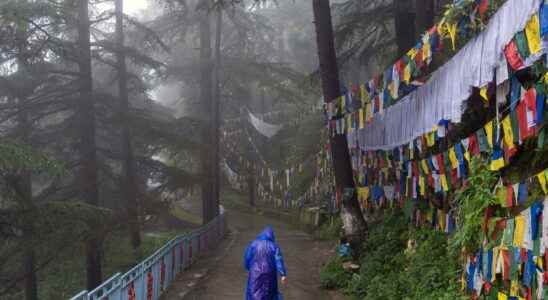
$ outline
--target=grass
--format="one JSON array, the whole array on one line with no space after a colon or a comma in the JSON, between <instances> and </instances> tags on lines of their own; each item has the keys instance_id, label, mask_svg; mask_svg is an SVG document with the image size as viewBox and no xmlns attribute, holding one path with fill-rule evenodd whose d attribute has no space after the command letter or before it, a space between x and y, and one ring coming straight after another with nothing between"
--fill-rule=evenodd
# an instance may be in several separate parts
<instances>
[{"instance_id":1,"label":"grass","mask_svg":"<svg viewBox=\"0 0 548 300\"><path fill-rule=\"evenodd\" d=\"M178 205L173 205L171 212L172 215L182 220L198 225L202 224L202 219L199 217L188 212Z\"/></svg>"}]
</instances>

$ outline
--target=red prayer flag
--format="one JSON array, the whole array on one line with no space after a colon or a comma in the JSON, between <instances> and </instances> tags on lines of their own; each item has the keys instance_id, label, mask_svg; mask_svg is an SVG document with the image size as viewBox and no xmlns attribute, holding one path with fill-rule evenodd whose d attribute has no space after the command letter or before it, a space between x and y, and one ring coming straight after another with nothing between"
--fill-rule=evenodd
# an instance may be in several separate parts
<instances>
[{"instance_id":1,"label":"red prayer flag","mask_svg":"<svg viewBox=\"0 0 548 300\"><path fill-rule=\"evenodd\" d=\"M435 159L437 160L438 164L440 171L439 169L440 174L445 174L445 169L443 156L441 154L437 154L436 156L435 154Z\"/></svg>"},{"instance_id":2,"label":"red prayer flag","mask_svg":"<svg viewBox=\"0 0 548 300\"><path fill-rule=\"evenodd\" d=\"M508 62L512 68L514 70L518 70L524 67L524 63L519 54L517 46L514 40L512 40L505 48L504 52Z\"/></svg>"},{"instance_id":3,"label":"red prayer flag","mask_svg":"<svg viewBox=\"0 0 548 300\"><path fill-rule=\"evenodd\" d=\"M489 2L488 1L490 0L481 0L480 4L478 8L481 19L484 19L485 13L487 11Z\"/></svg>"},{"instance_id":4,"label":"red prayer flag","mask_svg":"<svg viewBox=\"0 0 548 300\"><path fill-rule=\"evenodd\" d=\"M503 260L503 280L508 281L506 280L510 280L510 261L509 250L507 249L503 249L502 248L501 253Z\"/></svg>"},{"instance_id":5,"label":"red prayer flag","mask_svg":"<svg viewBox=\"0 0 548 300\"><path fill-rule=\"evenodd\" d=\"M478 137L474 134L469 137L469 152L473 155L479 155L480 153L479 146L477 138Z\"/></svg>"},{"instance_id":6,"label":"red prayer flag","mask_svg":"<svg viewBox=\"0 0 548 300\"><path fill-rule=\"evenodd\" d=\"M514 196L514 191L512 186L510 185L506 187L507 191L507 197L506 201L507 203L507 207L513 207L514 201L513 202Z\"/></svg>"},{"instance_id":7,"label":"red prayer flag","mask_svg":"<svg viewBox=\"0 0 548 300\"><path fill-rule=\"evenodd\" d=\"M534 134L534 129L530 130L528 126L527 117L527 107L525 101L522 101L518 104L517 109L517 113L519 129L519 132L521 140L525 140L527 138L532 135L531 130Z\"/></svg>"}]
</instances>

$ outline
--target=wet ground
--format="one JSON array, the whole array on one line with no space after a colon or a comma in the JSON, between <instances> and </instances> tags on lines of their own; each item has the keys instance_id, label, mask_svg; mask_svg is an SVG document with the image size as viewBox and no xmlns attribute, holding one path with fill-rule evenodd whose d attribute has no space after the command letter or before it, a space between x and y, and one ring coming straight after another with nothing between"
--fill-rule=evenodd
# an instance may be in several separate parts
<instances>
[{"instance_id":1,"label":"wet ground","mask_svg":"<svg viewBox=\"0 0 548 300\"><path fill-rule=\"evenodd\" d=\"M290 225L286 224L276 219L250 212L228 211L228 220L231 232L218 248L210 253L207 258L202 259L188 271L179 278L162 300L244 300L244 292L247 276L242 265L242 259L244 251L249 242L267 225L272 225L275 231L276 237L283 253L288 274L288 284L284 286L280 285L285 300L295 299L304 300L339 300L344 298L321 289L319 283L319 269L332 253L332 246L328 243L315 240L309 235Z\"/></svg>"}]
</instances>

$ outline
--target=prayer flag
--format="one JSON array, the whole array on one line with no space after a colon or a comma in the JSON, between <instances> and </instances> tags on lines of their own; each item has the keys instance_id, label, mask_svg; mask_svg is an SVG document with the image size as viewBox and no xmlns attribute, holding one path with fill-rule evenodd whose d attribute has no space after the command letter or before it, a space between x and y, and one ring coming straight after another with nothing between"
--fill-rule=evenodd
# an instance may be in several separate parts
<instances>
[{"instance_id":1,"label":"prayer flag","mask_svg":"<svg viewBox=\"0 0 548 300\"><path fill-rule=\"evenodd\" d=\"M507 60L509 64L513 70L518 70L524 67L524 64L522 59L518 51L518 48L515 41L513 39L505 48L505 55Z\"/></svg>"},{"instance_id":2,"label":"prayer flag","mask_svg":"<svg viewBox=\"0 0 548 300\"><path fill-rule=\"evenodd\" d=\"M493 149L493 152L491 160L490 169L493 171L497 171L499 170L505 166L505 163L502 150L498 147L495 147L494 151Z\"/></svg>"},{"instance_id":3,"label":"prayer flag","mask_svg":"<svg viewBox=\"0 0 548 300\"><path fill-rule=\"evenodd\" d=\"M544 170L536 175L538 179L540 185L544 193L544 194L548 194L547 180ZM548 215L548 210L547 213Z\"/></svg>"},{"instance_id":4,"label":"prayer flag","mask_svg":"<svg viewBox=\"0 0 548 300\"><path fill-rule=\"evenodd\" d=\"M533 14L532 18L530 20L527 24L525 30L530 53L533 54L539 53L541 50L541 45L540 28L539 19L537 14Z\"/></svg>"},{"instance_id":5,"label":"prayer flag","mask_svg":"<svg viewBox=\"0 0 548 300\"><path fill-rule=\"evenodd\" d=\"M514 137L512 129L512 125L510 116L506 116L508 117L503 118L502 123L504 138L504 142L507 148L512 150L515 146L514 141Z\"/></svg>"},{"instance_id":6,"label":"prayer flag","mask_svg":"<svg viewBox=\"0 0 548 300\"><path fill-rule=\"evenodd\" d=\"M490 148L493 148L493 121L489 121L484 127L486 135L487 142Z\"/></svg>"},{"instance_id":7,"label":"prayer flag","mask_svg":"<svg viewBox=\"0 0 548 300\"><path fill-rule=\"evenodd\" d=\"M452 169L454 169L458 168L459 163L458 162L454 147L451 147L449 150L449 157L451 164Z\"/></svg>"},{"instance_id":8,"label":"prayer flag","mask_svg":"<svg viewBox=\"0 0 548 300\"><path fill-rule=\"evenodd\" d=\"M489 100L487 92L488 92L488 86L485 86L480 89L480 95L483 101L487 104L488 104Z\"/></svg>"},{"instance_id":9,"label":"prayer flag","mask_svg":"<svg viewBox=\"0 0 548 300\"><path fill-rule=\"evenodd\" d=\"M515 35L514 39L516 43L518 51L521 57L524 59L530 56L529 48L527 44L527 39L524 31L520 31Z\"/></svg>"}]
</instances>

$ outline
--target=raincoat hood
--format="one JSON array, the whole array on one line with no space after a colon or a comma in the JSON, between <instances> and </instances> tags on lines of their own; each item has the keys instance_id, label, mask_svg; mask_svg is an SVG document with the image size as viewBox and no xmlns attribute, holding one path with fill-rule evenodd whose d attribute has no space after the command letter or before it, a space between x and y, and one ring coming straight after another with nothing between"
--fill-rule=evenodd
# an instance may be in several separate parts
<instances>
[{"instance_id":1,"label":"raincoat hood","mask_svg":"<svg viewBox=\"0 0 548 300\"><path fill-rule=\"evenodd\" d=\"M274 232L271 226L267 226L257 237L257 240L268 240L272 242L275 242L275 237Z\"/></svg>"}]
</instances>

